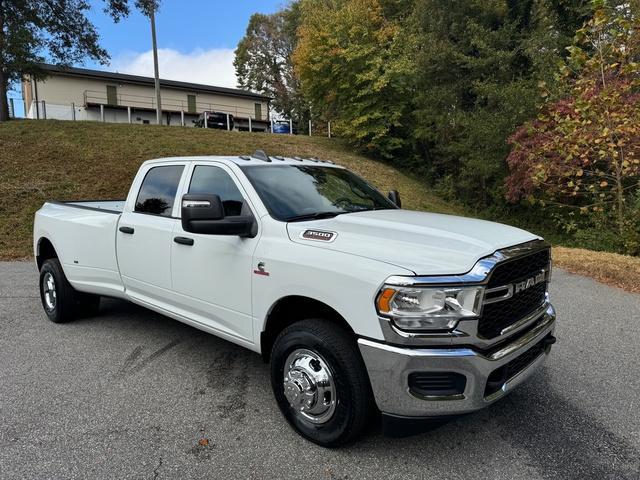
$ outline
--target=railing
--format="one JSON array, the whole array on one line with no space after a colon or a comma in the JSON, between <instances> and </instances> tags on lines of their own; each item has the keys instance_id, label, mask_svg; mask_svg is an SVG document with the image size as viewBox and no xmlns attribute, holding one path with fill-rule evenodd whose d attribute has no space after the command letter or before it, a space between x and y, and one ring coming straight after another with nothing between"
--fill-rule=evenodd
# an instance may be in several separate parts
<instances>
[{"instance_id":1,"label":"railing","mask_svg":"<svg viewBox=\"0 0 640 480\"><path fill-rule=\"evenodd\" d=\"M260 118L256 117L254 109L240 107L234 105L196 101L195 107L195 111L190 111L188 101L164 96L161 99L162 110L176 113L183 112L186 114L199 114L205 111L213 111L230 114L238 118L251 118L252 120L267 121L266 117L263 112ZM154 96L148 96L118 93L116 95L116 105L110 103L106 92L86 90L83 95L85 105L95 104L94 105L114 106L147 109L156 109L156 101Z\"/></svg>"},{"instance_id":2,"label":"railing","mask_svg":"<svg viewBox=\"0 0 640 480\"><path fill-rule=\"evenodd\" d=\"M76 121L97 120L101 122L132 123L132 108L150 109L149 105L154 105L153 102L139 102L133 105L124 105L120 104L115 106L126 107L128 111L126 116L108 120L105 107L113 106L105 99L107 95L92 97L89 90L84 92L85 103L84 107L73 102L69 104L55 104L49 103L44 100L37 101L33 100L25 113L26 118L68 120ZM308 121L308 129L305 133L298 130L301 125L291 119L269 120L263 120L262 124L252 129L253 115L243 118L239 116L240 120L248 120L248 124L241 122L235 122L234 129L241 131L256 131L260 132L269 131L273 133L286 133L291 135L300 134L332 137L331 122L318 124ZM188 112L183 109L170 112L180 114L180 121L177 125L186 126L185 117ZM85 108L90 104L99 105L99 118L95 117L96 110ZM221 109L210 108L221 106L217 104L204 104L209 107L203 111L220 111ZM283 123L288 127L283 131L280 127ZM138 97L144 99L151 98L140 96L130 95L130 97ZM148 118L142 123L151 123ZM234 107L235 112L241 110ZM164 113L170 111L163 108ZM230 129L229 122L226 129ZM177 104L184 103L178 100ZM98 102L101 97L102 103ZM142 120L138 117L137 121Z\"/></svg>"}]
</instances>

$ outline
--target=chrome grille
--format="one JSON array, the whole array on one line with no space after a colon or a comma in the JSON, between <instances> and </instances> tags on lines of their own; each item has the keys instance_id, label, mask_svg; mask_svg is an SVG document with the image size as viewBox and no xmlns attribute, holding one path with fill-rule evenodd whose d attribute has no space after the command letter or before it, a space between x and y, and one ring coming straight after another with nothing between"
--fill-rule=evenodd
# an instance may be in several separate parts
<instances>
[{"instance_id":1,"label":"chrome grille","mask_svg":"<svg viewBox=\"0 0 640 480\"><path fill-rule=\"evenodd\" d=\"M547 269L550 261L550 250L546 247L545 249L520 257L500 263L491 272L487 287L492 288L509 284L532 275L543 269Z\"/></svg>"},{"instance_id":2,"label":"chrome grille","mask_svg":"<svg viewBox=\"0 0 640 480\"><path fill-rule=\"evenodd\" d=\"M512 291L510 297L497 301L493 300L485 304L478 325L478 333L481 338L491 339L500 335L503 330L536 310L546 301L547 280L518 292ZM550 257L550 250L546 248L541 250L497 264L491 273L487 285L489 289L507 286L535 276L543 270L549 271Z\"/></svg>"}]
</instances>

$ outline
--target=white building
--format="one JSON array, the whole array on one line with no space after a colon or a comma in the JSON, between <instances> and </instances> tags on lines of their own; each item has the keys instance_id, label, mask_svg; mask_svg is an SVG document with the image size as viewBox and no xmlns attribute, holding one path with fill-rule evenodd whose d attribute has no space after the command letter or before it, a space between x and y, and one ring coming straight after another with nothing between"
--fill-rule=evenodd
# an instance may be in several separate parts
<instances>
[{"instance_id":1,"label":"white building","mask_svg":"<svg viewBox=\"0 0 640 480\"><path fill-rule=\"evenodd\" d=\"M67 120L90 120L120 123L156 124L156 100L153 78L79 68L50 65L42 65L49 75L43 80L37 80L27 77L23 80L22 87L26 118L34 119L43 118ZM192 121L205 111L226 113L234 116L235 129L248 130L250 121L253 130L266 130L269 125L269 105L270 97L244 90L160 79L163 124L193 126Z\"/></svg>"}]
</instances>

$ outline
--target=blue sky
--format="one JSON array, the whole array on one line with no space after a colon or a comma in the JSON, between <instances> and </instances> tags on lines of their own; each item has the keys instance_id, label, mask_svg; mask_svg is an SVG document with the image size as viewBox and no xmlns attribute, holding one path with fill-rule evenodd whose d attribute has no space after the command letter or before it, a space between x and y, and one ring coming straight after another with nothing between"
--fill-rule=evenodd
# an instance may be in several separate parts
<instances>
[{"instance_id":1,"label":"blue sky","mask_svg":"<svg viewBox=\"0 0 640 480\"><path fill-rule=\"evenodd\" d=\"M284 4L283 0L264 0L260 1L242 0L229 1L217 0L162 0L161 6L156 18L157 34L159 47L174 49L187 53L197 48L206 50L220 48L234 49L244 33L250 16L256 12L271 13L277 10ZM102 11L102 0L92 0L93 7L90 18L97 27L102 39L102 44L114 57L126 51L141 52L150 49L150 29L148 19L137 12L118 24L114 24Z\"/></svg>"},{"instance_id":2,"label":"blue sky","mask_svg":"<svg viewBox=\"0 0 640 480\"><path fill-rule=\"evenodd\" d=\"M255 12L272 13L286 5L287 0L263 0L259 1L245 0L163 0L156 18L157 36L159 51L160 77L164 78L231 87L235 86L235 78L232 63L233 51L244 34L250 16ZM90 0L92 8L88 15L100 34L101 44L111 55L110 65L104 66L90 61L78 66L145 75L153 75L150 28L148 19L137 12L116 24L102 11L104 3L100 0ZM12 91L9 96L15 99L16 113L22 115L22 100L19 91Z\"/></svg>"}]
</instances>

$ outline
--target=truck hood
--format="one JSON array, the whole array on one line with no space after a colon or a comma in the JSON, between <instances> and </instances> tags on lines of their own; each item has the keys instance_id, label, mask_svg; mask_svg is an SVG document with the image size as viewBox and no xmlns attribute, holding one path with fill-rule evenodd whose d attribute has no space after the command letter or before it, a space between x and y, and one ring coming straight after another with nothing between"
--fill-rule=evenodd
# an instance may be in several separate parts
<instances>
[{"instance_id":1,"label":"truck hood","mask_svg":"<svg viewBox=\"0 0 640 480\"><path fill-rule=\"evenodd\" d=\"M526 231L498 223L456 216L396 209L359 212L340 215L329 219L287 223L289 238L294 242L329 249L385 262L412 271L417 275L429 275L460 274L468 272L479 259L492 254L497 250L540 238Z\"/></svg>"}]
</instances>

